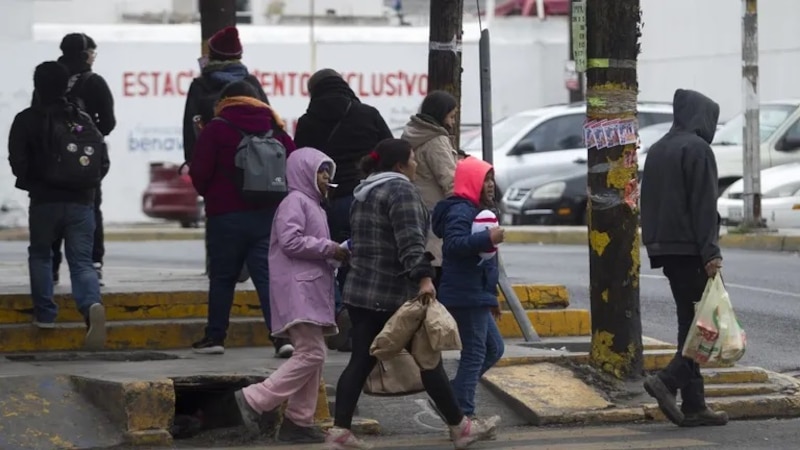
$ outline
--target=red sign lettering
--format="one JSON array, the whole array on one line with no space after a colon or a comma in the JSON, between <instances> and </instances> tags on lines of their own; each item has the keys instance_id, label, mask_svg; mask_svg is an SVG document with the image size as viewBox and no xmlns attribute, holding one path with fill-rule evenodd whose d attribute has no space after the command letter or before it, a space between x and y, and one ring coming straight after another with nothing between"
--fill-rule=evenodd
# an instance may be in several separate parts
<instances>
[{"instance_id":1,"label":"red sign lettering","mask_svg":"<svg viewBox=\"0 0 800 450\"><path fill-rule=\"evenodd\" d=\"M350 72L341 74L359 98L424 96L427 92L427 73L411 73L400 70L395 72L381 73ZM185 96L192 81L198 74L189 70L176 72L168 71L125 71L122 77L122 89L124 97L158 97ZM263 72L256 69L253 74L263 87L268 97L308 96L307 83L311 75L307 72Z\"/></svg>"}]
</instances>

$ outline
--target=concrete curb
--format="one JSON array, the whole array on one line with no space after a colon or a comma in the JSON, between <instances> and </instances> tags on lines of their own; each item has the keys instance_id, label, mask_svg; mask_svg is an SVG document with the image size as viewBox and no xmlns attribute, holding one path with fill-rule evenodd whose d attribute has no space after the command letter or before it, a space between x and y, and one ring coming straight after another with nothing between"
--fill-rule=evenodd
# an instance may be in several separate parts
<instances>
[{"instance_id":1,"label":"concrete curb","mask_svg":"<svg viewBox=\"0 0 800 450\"><path fill-rule=\"evenodd\" d=\"M107 320L112 321L206 318L208 291L199 289L183 291L102 292ZM569 295L566 287L560 285L538 284L515 285L514 289L524 308L529 310L566 308L569 304ZM30 295L26 294L0 294L0 324L26 324L31 322L32 307ZM237 290L231 312L231 317L262 317L258 296L255 290ZM59 309L59 322L82 322L83 318L69 294L62 294L53 297ZM508 309L505 299L501 296L501 308Z\"/></svg>"},{"instance_id":2,"label":"concrete curb","mask_svg":"<svg viewBox=\"0 0 800 450\"><path fill-rule=\"evenodd\" d=\"M506 229L506 242L520 244L565 245L588 245L587 231L582 227L551 229L531 229L531 227L517 227L511 226ZM800 236L790 236L766 233L739 234L735 233L727 233L720 238L721 246L729 248L756 250L795 252L800 252ZM141 228L119 229L110 228L105 230L106 241L127 242L171 240L204 240L205 229L153 228ZM28 230L23 228L0 230L0 241L24 241L28 239Z\"/></svg>"}]
</instances>

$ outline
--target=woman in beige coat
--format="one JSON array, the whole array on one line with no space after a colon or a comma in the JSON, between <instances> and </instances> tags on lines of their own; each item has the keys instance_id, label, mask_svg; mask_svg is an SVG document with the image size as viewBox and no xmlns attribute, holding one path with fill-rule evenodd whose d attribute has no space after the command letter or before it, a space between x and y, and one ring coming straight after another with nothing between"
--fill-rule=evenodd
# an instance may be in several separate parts
<instances>
[{"instance_id":1,"label":"woman in beige coat","mask_svg":"<svg viewBox=\"0 0 800 450\"><path fill-rule=\"evenodd\" d=\"M427 208L432 211L437 203L453 194L453 184L457 155L450 137L450 132L454 126L456 112L458 105L456 99L449 93L442 91L432 91L423 101L419 113L411 117L403 132L402 139L410 142L415 152L418 165L415 183ZM441 273L442 255L442 241L429 230L426 250L436 258L432 263L436 271L434 283L437 287Z\"/></svg>"}]
</instances>

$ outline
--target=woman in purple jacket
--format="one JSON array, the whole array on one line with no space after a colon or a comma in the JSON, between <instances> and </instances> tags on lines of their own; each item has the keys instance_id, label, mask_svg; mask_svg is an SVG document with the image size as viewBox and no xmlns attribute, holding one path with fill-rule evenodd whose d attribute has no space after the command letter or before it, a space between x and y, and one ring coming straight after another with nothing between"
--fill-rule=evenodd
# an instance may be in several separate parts
<instances>
[{"instance_id":1,"label":"woman in purple jacket","mask_svg":"<svg viewBox=\"0 0 800 450\"><path fill-rule=\"evenodd\" d=\"M349 252L330 239L326 214L322 206L327 194L329 183L335 172L335 166L332 160L319 151L311 148L303 148L296 151L287 161L287 180L290 192L279 206L272 229L270 244L272 328L274 336L289 337L295 349L293 356L267 379L235 393L237 403L246 426L257 432L260 415L275 409L288 400L285 416L277 435L279 441L297 443L324 443L325 435L313 425L321 375L326 356L325 336L335 335L338 331L335 323L333 295L333 260L342 261L347 259Z\"/></svg>"}]
</instances>

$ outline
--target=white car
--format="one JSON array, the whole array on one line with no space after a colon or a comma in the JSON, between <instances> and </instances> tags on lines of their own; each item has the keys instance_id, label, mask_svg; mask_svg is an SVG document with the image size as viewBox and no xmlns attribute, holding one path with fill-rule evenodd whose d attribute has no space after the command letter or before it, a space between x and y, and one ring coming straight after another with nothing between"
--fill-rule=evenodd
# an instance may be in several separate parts
<instances>
[{"instance_id":1,"label":"white car","mask_svg":"<svg viewBox=\"0 0 800 450\"><path fill-rule=\"evenodd\" d=\"M583 141L583 128L586 117L586 107L584 103L567 104L526 111L505 118L493 124L493 162L497 186L502 193L515 182L536 174L537 168L573 162L585 162L588 153ZM672 122L672 105L668 103L639 103L638 108L639 127L643 128L655 124ZM482 158L482 138L479 133L461 148L467 153L478 158Z\"/></svg>"},{"instance_id":2,"label":"white car","mask_svg":"<svg viewBox=\"0 0 800 450\"><path fill-rule=\"evenodd\" d=\"M777 166L792 162L800 162L800 100L782 100L760 104L760 153L761 169ZM727 122L723 128L716 133L712 147L715 155L718 168L720 191L724 189L743 176L743 137L744 115L740 114Z\"/></svg>"},{"instance_id":3,"label":"white car","mask_svg":"<svg viewBox=\"0 0 800 450\"><path fill-rule=\"evenodd\" d=\"M767 226L780 229L787 228L800 228L800 161L770 168L761 171L761 186L762 198L761 202L762 216L767 222ZM725 225L738 225L742 222L744 202L742 196L745 182L741 179L731 184L723 193L718 200L717 209Z\"/></svg>"}]
</instances>

